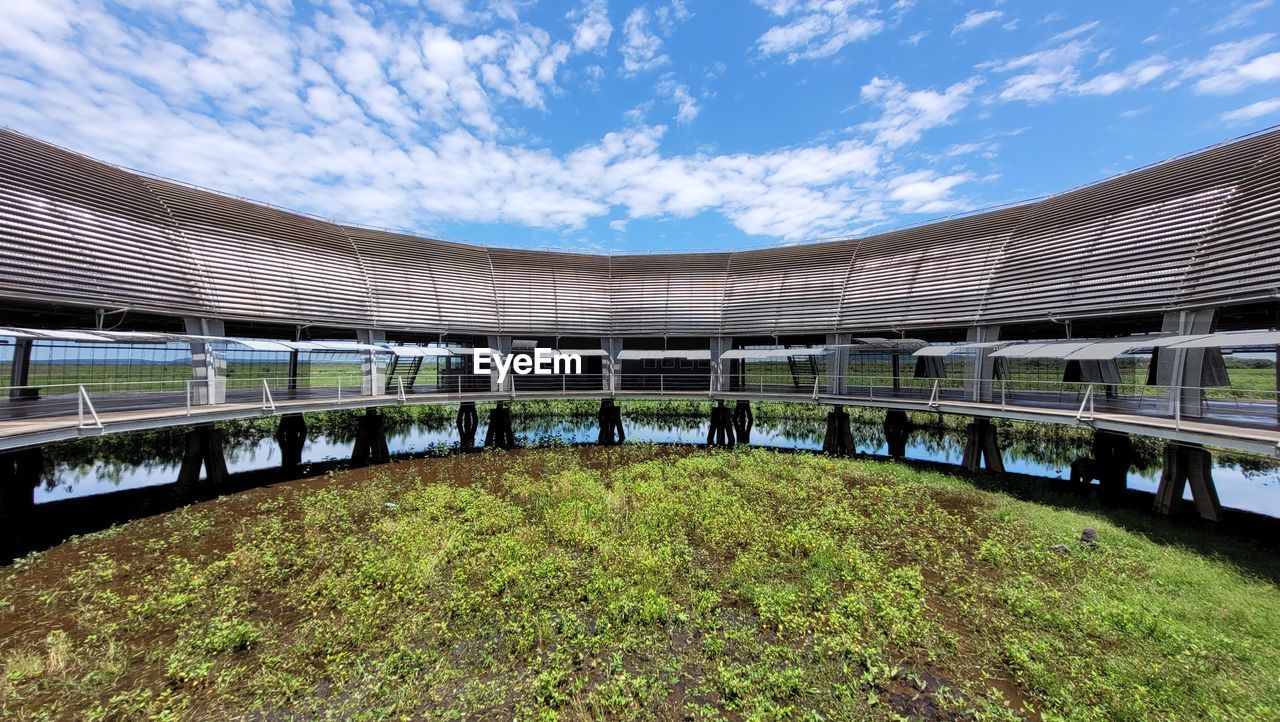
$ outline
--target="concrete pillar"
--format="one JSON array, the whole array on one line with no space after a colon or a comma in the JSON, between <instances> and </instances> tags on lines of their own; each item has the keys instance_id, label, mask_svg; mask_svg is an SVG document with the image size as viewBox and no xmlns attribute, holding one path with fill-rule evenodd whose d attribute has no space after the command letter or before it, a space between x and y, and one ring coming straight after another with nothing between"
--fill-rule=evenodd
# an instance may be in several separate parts
<instances>
[{"instance_id":1,"label":"concrete pillar","mask_svg":"<svg viewBox=\"0 0 1280 722\"><path fill-rule=\"evenodd\" d=\"M992 472L1001 473L1005 470L999 448L996 428L988 418L975 418L968 426L966 432L966 445L962 459L962 466L969 471L975 472L983 468Z\"/></svg>"},{"instance_id":2,"label":"concrete pillar","mask_svg":"<svg viewBox=\"0 0 1280 722\"><path fill-rule=\"evenodd\" d=\"M275 436L281 451L281 469L284 474L291 475L297 472L301 465L302 455L307 437L307 429L305 421L301 414L287 414L280 417Z\"/></svg>"},{"instance_id":3,"label":"concrete pillar","mask_svg":"<svg viewBox=\"0 0 1280 722\"><path fill-rule=\"evenodd\" d=\"M485 446L489 448L512 449L516 447L516 442L513 427L511 411L504 402L498 402L490 412L485 442Z\"/></svg>"},{"instance_id":4,"label":"concrete pillar","mask_svg":"<svg viewBox=\"0 0 1280 722\"><path fill-rule=\"evenodd\" d=\"M1203 446L1170 443L1165 446L1162 472L1153 509L1158 514L1169 515L1179 510L1187 483L1191 485L1192 496L1200 516L1204 519L1214 522L1221 521L1221 507L1212 477L1212 456Z\"/></svg>"},{"instance_id":5,"label":"concrete pillar","mask_svg":"<svg viewBox=\"0 0 1280 722\"><path fill-rule=\"evenodd\" d=\"M1212 365L1221 365L1221 349L1191 349L1179 350L1161 349L1158 355L1155 379L1157 385L1175 387L1180 391L1175 395L1171 391L1167 410L1170 415L1197 417L1202 415L1204 395L1203 388L1206 368ZM1216 309L1199 309L1190 311L1176 311L1165 313L1162 324L1162 333L1172 335L1206 334L1214 331L1216 318Z\"/></svg>"},{"instance_id":6,"label":"concrete pillar","mask_svg":"<svg viewBox=\"0 0 1280 722\"><path fill-rule=\"evenodd\" d=\"M839 455L848 455L856 452L856 447L851 432L848 414L842 406L835 406L832 411L828 414L823 444L823 451L828 454Z\"/></svg>"},{"instance_id":7,"label":"concrete pillar","mask_svg":"<svg viewBox=\"0 0 1280 722\"><path fill-rule=\"evenodd\" d=\"M732 422L737 441L739 444L749 444L751 431L754 423L754 417L751 408L750 402L746 400L738 400L732 413Z\"/></svg>"},{"instance_id":8,"label":"concrete pillar","mask_svg":"<svg viewBox=\"0 0 1280 722\"><path fill-rule=\"evenodd\" d=\"M1083 492L1089 489L1092 480L1097 479L1100 483L1103 498L1113 502L1122 498L1127 487L1127 474L1132 462L1132 446L1129 434L1099 430L1094 433L1092 445L1092 457L1078 459L1071 464L1071 485L1074 490Z\"/></svg>"},{"instance_id":9,"label":"concrete pillar","mask_svg":"<svg viewBox=\"0 0 1280 722\"><path fill-rule=\"evenodd\" d=\"M224 483L228 475L225 459L223 433L211 424L206 424L193 427L188 432L186 438L186 449L177 480L177 487L183 491L190 491L196 487L200 479L201 467L205 469L205 483L209 485L218 485Z\"/></svg>"},{"instance_id":10,"label":"concrete pillar","mask_svg":"<svg viewBox=\"0 0 1280 722\"><path fill-rule=\"evenodd\" d=\"M377 396L385 394L385 379L381 378L379 361L377 352L363 352L361 368L362 374L361 394L368 396ZM358 343L369 344L379 344L385 342L385 331L373 329L358 329L357 334Z\"/></svg>"},{"instance_id":11,"label":"concrete pillar","mask_svg":"<svg viewBox=\"0 0 1280 722\"><path fill-rule=\"evenodd\" d=\"M368 407L359 420L351 458L353 467L381 464L389 462L390 456L385 430L385 419L375 407Z\"/></svg>"},{"instance_id":12,"label":"concrete pillar","mask_svg":"<svg viewBox=\"0 0 1280 722\"><path fill-rule=\"evenodd\" d=\"M599 431L597 444L602 445L615 445L625 442L625 435L620 407L610 398L602 399L598 415Z\"/></svg>"},{"instance_id":13,"label":"concrete pillar","mask_svg":"<svg viewBox=\"0 0 1280 722\"><path fill-rule=\"evenodd\" d=\"M15 344L8 382L10 387L9 395L11 399L34 398L38 397L38 390L18 388L28 386L32 349L32 339L15 339Z\"/></svg>"},{"instance_id":14,"label":"concrete pillar","mask_svg":"<svg viewBox=\"0 0 1280 722\"><path fill-rule=\"evenodd\" d=\"M478 413L474 402L464 402L460 404L456 420L460 447L464 449L474 449L478 423Z\"/></svg>"},{"instance_id":15,"label":"concrete pillar","mask_svg":"<svg viewBox=\"0 0 1280 722\"><path fill-rule=\"evenodd\" d=\"M197 339L189 342L193 371L192 404L215 404L225 402L226 359L214 352L213 341L206 339ZM216 337L225 336L225 328L222 320L191 317L184 319L187 334L195 336Z\"/></svg>"},{"instance_id":16,"label":"concrete pillar","mask_svg":"<svg viewBox=\"0 0 1280 722\"><path fill-rule=\"evenodd\" d=\"M488 348L505 356L510 355L512 348L512 337L503 335L492 335L487 337ZM514 386L514 375L509 373L503 382L499 383L499 373L495 364L491 364L490 379L490 392L510 391Z\"/></svg>"},{"instance_id":17,"label":"concrete pillar","mask_svg":"<svg viewBox=\"0 0 1280 722\"><path fill-rule=\"evenodd\" d=\"M2 525L11 528L20 528L28 523L34 510L34 490L39 484L43 473L44 461L43 451L38 447L0 453L0 521Z\"/></svg>"},{"instance_id":18,"label":"concrete pillar","mask_svg":"<svg viewBox=\"0 0 1280 722\"><path fill-rule=\"evenodd\" d=\"M906 412L899 409L888 409L886 413L883 429L887 444L889 455L894 458L900 458L905 457L906 449L912 431L912 427Z\"/></svg>"},{"instance_id":19,"label":"concrete pillar","mask_svg":"<svg viewBox=\"0 0 1280 722\"><path fill-rule=\"evenodd\" d=\"M974 401L993 401L993 382L996 359L990 356L991 350L980 349L974 354L965 356L965 379L966 397ZM985 343L999 341L1000 326L975 326L968 329L966 337L966 343Z\"/></svg>"},{"instance_id":20,"label":"concrete pillar","mask_svg":"<svg viewBox=\"0 0 1280 722\"><path fill-rule=\"evenodd\" d=\"M619 337L603 337L601 341L601 348L607 354L602 359L602 383L603 389L612 393L616 393L620 387L621 362L617 358L622 349L623 339Z\"/></svg>"},{"instance_id":21,"label":"concrete pillar","mask_svg":"<svg viewBox=\"0 0 1280 722\"><path fill-rule=\"evenodd\" d=\"M826 355L828 379L825 388L827 392L836 395L846 394L848 386L847 375L850 351L848 346L851 342L851 334L845 333L828 333L826 337L826 346L833 347Z\"/></svg>"},{"instance_id":22,"label":"concrete pillar","mask_svg":"<svg viewBox=\"0 0 1280 722\"><path fill-rule=\"evenodd\" d=\"M1276 399L1276 415L1277 421L1280 421L1280 344L1274 348L1275 353L1274 362L1275 383L1274 388L1277 392ZM1280 302L1273 305L1273 315L1272 330L1280 330Z\"/></svg>"},{"instance_id":23,"label":"concrete pillar","mask_svg":"<svg viewBox=\"0 0 1280 722\"><path fill-rule=\"evenodd\" d=\"M721 356L732 348L733 344L732 337L721 336L710 338L710 373L711 377L709 385L710 390L714 392L720 392L728 389L730 385L728 376L729 372L728 363L722 360Z\"/></svg>"},{"instance_id":24,"label":"concrete pillar","mask_svg":"<svg viewBox=\"0 0 1280 722\"><path fill-rule=\"evenodd\" d=\"M730 410L725 405L724 400L718 400L711 412L707 442L708 447L733 449L736 443Z\"/></svg>"}]
</instances>

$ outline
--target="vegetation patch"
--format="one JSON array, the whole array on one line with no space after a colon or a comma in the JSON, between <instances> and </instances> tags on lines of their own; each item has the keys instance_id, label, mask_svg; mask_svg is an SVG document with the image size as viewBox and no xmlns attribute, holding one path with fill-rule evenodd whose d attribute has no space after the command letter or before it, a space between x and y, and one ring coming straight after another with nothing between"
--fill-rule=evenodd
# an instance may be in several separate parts
<instances>
[{"instance_id":1,"label":"vegetation patch","mask_svg":"<svg viewBox=\"0 0 1280 722\"><path fill-rule=\"evenodd\" d=\"M1124 513L1101 516L1013 499L956 477L895 464L753 450L713 452L643 446L556 448L426 459L251 490L82 537L0 569L0 717L6 719L247 718L794 719L1273 719L1280 715L1280 566L1234 542L1206 538L1182 545L1126 525ZM1097 543L1079 542L1084 527L1096 529Z\"/></svg>"}]
</instances>

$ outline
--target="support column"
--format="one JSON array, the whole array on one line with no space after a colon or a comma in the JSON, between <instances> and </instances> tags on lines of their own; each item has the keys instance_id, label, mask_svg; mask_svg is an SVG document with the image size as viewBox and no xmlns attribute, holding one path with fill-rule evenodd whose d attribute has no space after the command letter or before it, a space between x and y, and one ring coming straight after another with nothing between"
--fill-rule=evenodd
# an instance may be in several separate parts
<instances>
[{"instance_id":1,"label":"support column","mask_svg":"<svg viewBox=\"0 0 1280 722\"><path fill-rule=\"evenodd\" d=\"M1190 482L1193 499L1201 518L1214 522L1221 521L1221 507L1212 477L1212 458L1210 453L1201 446L1170 443L1165 445L1162 474L1156 494L1154 511L1159 514L1168 515L1176 512L1180 508L1186 486Z\"/></svg>"},{"instance_id":2,"label":"support column","mask_svg":"<svg viewBox=\"0 0 1280 722\"><path fill-rule=\"evenodd\" d=\"M898 409L888 409L886 413L883 429L887 444L889 455L894 458L900 458L905 457L906 449L912 431L912 427L906 411Z\"/></svg>"},{"instance_id":3,"label":"support column","mask_svg":"<svg viewBox=\"0 0 1280 722\"><path fill-rule=\"evenodd\" d=\"M620 389L621 362L617 358L622 349L623 341L620 337L606 337L601 339L601 348L607 354L602 359L602 385L604 390L615 393Z\"/></svg>"},{"instance_id":4,"label":"support column","mask_svg":"<svg viewBox=\"0 0 1280 722\"><path fill-rule=\"evenodd\" d=\"M723 367L722 355L732 348L733 342L731 337L722 336L710 338L710 361L709 366L711 379L709 385L711 392L719 392L727 390L730 386L728 382L728 369Z\"/></svg>"},{"instance_id":5,"label":"support column","mask_svg":"<svg viewBox=\"0 0 1280 722\"><path fill-rule=\"evenodd\" d=\"M707 443L708 447L732 449L735 445L735 440L730 409L726 407L723 400L719 400L711 411Z\"/></svg>"},{"instance_id":6,"label":"support column","mask_svg":"<svg viewBox=\"0 0 1280 722\"><path fill-rule=\"evenodd\" d=\"M283 474L290 476L296 473L301 465L302 455L307 438L307 429L305 421L301 414L288 414L280 417L275 437L281 450L281 469Z\"/></svg>"},{"instance_id":7,"label":"support column","mask_svg":"<svg viewBox=\"0 0 1280 722\"><path fill-rule=\"evenodd\" d=\"M485 446L489 448L510 449L515 448L516 444L513 428L511 411L504 402L499 401L489 414L488 425L485 441Z\"/></svg>"},{"instance_id":8,"label":"support column","mask_svg":"<svg viewBox=\"0 0 1280 722\"><path fill-rule=\"evenodd\" d=\"M193 369L192 404L215 404L225 402L225 393L226 359L217 355L209 339L196 339L189 343ZM184 319L187 334L195 336L218 337L225 336L225 329L222 320L189 317Z\"/></svg>"},{"instance_id":9,"label":"support column","mask_svg":"<svg viewBox=\"0 0 1280 722\"><path fill-rule=\"evenodd\" d=\"M186 449L177 480L178 489L182 491L191 491L199 484L201 467L205 472L205 484L215 486L224 483L228 475L225 458L223 433L210 423L193 427L186 435Z\"/></svg>"},{"instance_id":10,"label":"support column","mask_svg":"<svg viewBox=\"0 0 1280 722\"><path fill-rule=\"evenodd\" d=\"M464 449L474 449L478 423L478 413L474 402L464 402L460 404L456 419L460 447Z\"/></svg>"},{"instance_id":11,"label":"support column","mask_svg":"<svg viewBox=\"0 0 1280 722\"><path fill-rule=\"evenodd\" d=\"M834 406L832 411L828 413L823 445L824 453L836 455L849 455L855 453L856 449L851 432L848 414L842 406Z\"/></svg>"},{"instance_id":12,"label":"support column","mask_svg":"<svg viewBox=\"0 0 1280 722\"><path fill-rule=\"evenodd\" d=\"M1274 388L1277 392L1276 399L1276 415L1277 421L1280 421L1280 344L1274 348L1275 354L1275 383ZM1276 303L1273 308L1273 315L1272 330L1280 330L1280 303Z\"/></svg>"},{"instance_id":13,"label":"support column","mask_svg":"<svg viewBox=\"0 0 1280 722\"><path fill-rule=\"evenodd\" d=\"M1225 370L1220 349L1190 349L1180 350L1160 349L1154 361L1156 365L1154 382L1158 385L1178 388L1178 393L1170 393L1168 408L1168 414L1192 417L1200 417L1203 411L1204 386L1213 384L1216 369L1221 368L1225 376ZM1162 324L1162 334L1173 335L1205 334L1214 332L1216 317L1216 309L1199 309L1191 311L1177 311L1165 313Z\"/></svg>"},{"instance_id":14,"label":"support column","mask_svg":"<svg viewBox=\"0 0 1280 722\"><path fill-rule=\"evenodd\" d=\"M741 444L749 444L751 431L754 424L754 417L751 408L750 402L746 400L738 400L732 413L732 423L737 442Z\"/></svg>"},{"instance_id":15,"label":"support column","mask_svg":"<svg viewBox=\"0 0 1280 722\"><path fill-rule=\"evenodd\" d=\"M1110 501L1120 500L1127 488L1127 476L1132 460L1132 446L1129 434L1099 430L1094 433L1092 447L1092 457L1077 459L1071 465L1071 485L1074 490L1082 492L1087 491L1095 478L1099 481L1103 498Z\"/></svg>"},{"instance_id":16,"label":"support column","mask_svg":"<svg viewBox=\"0 0 1280 722\"><path fill-rule=\"evenodd\" d=\"M995 360L987 349L979 349L975 355L965 357L965 373L966 395L972 401L993 401L993 382L995 366ZM966 337L966 343L985 343L999 341L1000 326L975 326L968 329Z\"/></svg>"},{"instance_id":17,"label":"support column","mask_svg":"<svg viewBox=\"0 0 1280 722\"><path fill-rule=\"evenodd\" d=\"M361 365L362 375L361 394L367 396L385 395L385 379L380 378L380 366L375 351L364 352ZM358 329L357 334L358 343L369 344L379 344L385 342L385 331L373 329Z\"/></svg>"},{"instance_id":18,"label":"support column","mask_svg":"<svg viewBox=\"0 0 1280 722\"><path fill-rule=\"evenodd\" d=\"M27 525L34 510L34 490L39 484L43 472L44 460L43 451L38 447L0 453L0 525L13 529L18 529Z\"/></svg>"},{"instance_id":19,"label":"support column","mask_svg":"<svg viewBox=\"0 0 1280 722\"><path fill-rule=\"evenodd\" d=\"M845 333L828 333L826 337L826 345L834 348L826 353L826 358L828 365L827 373L829 377L825 386L827 392L836 395L846 394L848 383L847 378L848 364L850 355L848 346L851 341L851 334Z\"/></svg>"},{"instance_id":20,"label":"support column","mask_svg":"<svg viewBox=\"0 0 1280 722\"><path fill-rule=\"evenodd\" d=\"M996 428L988 418L975 418L968 426L966 432L967 436L965 448L962 459L962 466L969 471L975 472L983 468L990 472L1001 473L1005 470L999 448Z\"/></svg>"},{"instance_id":21,"label":"support column","mask_svg":"<svg viewBox=\"0 0 1280 722\"><path fill-rule=\"evenodd\" d=\"M615 445L625 442L625 434L622 420L621 409L612 398L602 399L598 415L599 431L597 444L602 445Z\"/></svg>"},{"instance_id":22,"label":"support column","mask_svg":"<svg viewBox=\"0 0 1280 722\"><path fill-rule=\"evenodd\" d=\"M37 398L40 390L20 388L28 385L32 348L32 339L15 339L15 343L8 384L11 388L9 392L10 399Z\"/></svg>"},{"instance_id":23,"label":"support column","mask_svg":"<svg viewBox=\"0 0 1280 722\"><path fill-rule=\"evenodd\" d=\"M385 419L375 407L368 407L359 420L351 458L353 466L361 466L381 464L389 462L390 456L385 430Z\"/></svg>"}]
</instances>

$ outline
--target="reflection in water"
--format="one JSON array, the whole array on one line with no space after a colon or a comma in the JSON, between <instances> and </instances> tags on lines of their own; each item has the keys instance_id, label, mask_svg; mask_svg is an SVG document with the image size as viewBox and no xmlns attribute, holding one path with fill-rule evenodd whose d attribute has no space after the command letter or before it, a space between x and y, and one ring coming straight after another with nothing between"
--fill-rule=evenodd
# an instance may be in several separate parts
<instances>
[{"instance_id":1,"label":"reflection in water","mask_svg":"<svg viewBox=\"0 0 1280 722\"><path fill-rule=\"evenodd\" d=\"M43 485L36 490L35 501L40 503L129 489L173 483L177 478L185 441L181 429L104 437L91 444L66 443L48 446L45 451L49 464ZM1061 427L1021 425L998 430L1006 471L1052 478L1068 478L1071 461L1092 454L1089 435ZM1223 506L1280 517L1280 467L1266 459L1235 454L1215 454L1213 474ZM282 456L271 426L254 421L228 427L226 453L228 472L234 473L279 467ZM567 443L594 443L600 434L595 417L517 417L514 423L522 444ZM705 444L708 420L690 416L625 418L627 442ZM457 445L459 439L453 417L421 419L387 429L388 446L393 455L416 453ZM758 416L751 431L751 446L820 450L824 425L820 419L761 420ZM965 441L963 431L938 427L914 428L906 444L905 458L960 464ZM302 457L304 463L349 460L355 436L355 427L331 424L309 429ZM1136 461L1128 476L1129 488L1155 492L1160 472L1158 442L1135 444ZM890 452L881 424L854 422L851 428L859 453L887 456ZM487 426L485 415L481 413L475 438L483 440Z\"/></svg>"}]
</instances>

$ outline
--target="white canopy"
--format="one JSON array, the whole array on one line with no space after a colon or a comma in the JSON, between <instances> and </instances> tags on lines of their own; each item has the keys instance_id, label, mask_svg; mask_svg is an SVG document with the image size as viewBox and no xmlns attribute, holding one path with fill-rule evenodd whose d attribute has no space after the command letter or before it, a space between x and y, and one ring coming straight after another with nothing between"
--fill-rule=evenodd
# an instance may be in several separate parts
<instances>
[{"instance_id":1,"label":"white canopy","mask_svg":"<svg viewBox=\"0 0 1280 722\"><path fill-rule=\"evenodd\" d=\"M812 356L821 355L827 352L828 347L818 346L812 347L775 348L769 349L735 349L727 351L720 355L720 359L753 359L786 358L801 356Z\"/></svg>"},{"instance_id":2,"label":"white canopy","mask_svg":"<svg viewBox=\"0 0 1280 722\"><path fill-rule=\"evenodd\" d=\"M257 351L282 352L291 352L295 350L283 342L247 339L227 339L228 342L248 348Z\"/></svg>"},{"instance_id":3,"label":"white canopy","mask_svg":"<svg viewBox=\"0 0 1280 722\"><path fill-rule=\"evenodd\" d=\"M942 344L926 346L914 352L912 356L921 357L945 357L955 353L975 351L1009 345L1010 342L984 342L957 344Z\"/></svg>"},{"instance_id":4,"label":"white canopy","mask_svg":"<svg viewBox=\"0 0 1280 722\"><path fill-rule=\"evenodd\" d=\"M454 352L447 348L443 347L399 346L388 346L384 348L399 357L406 357L410 358L419 357L435 357L454 356Z\"/></svg>"},{"instance_id":5,"label":"white canopy","mask_svg":"<svg viewBox=\"0 0 1280 722\"><path fill-rule=\"evenodd\" d=\"M1280 346L1280 331L1262 331L1258 332L1228 332L1208 334L1133 337L1120 339L1040 343L1021 343L1008 346L992 354L997 357L1016 358L1050 358L1070 360L1089 360L1094 361L1109 360L1142 349L1166 348L1171 350L1263 346Z\"/></svg>"},{"instance_id":6,"label":"white canopy","mask_svg":"<svg viewBox=\"0 0 1280 722\"><path fill-rule=\"evenodd\" d=\"M662 359L671 358L675 359L710 360L710 349L684 350L629 350L625 349L619 352L618 359L623 360Z\"/></svg>"}]
</instances>

